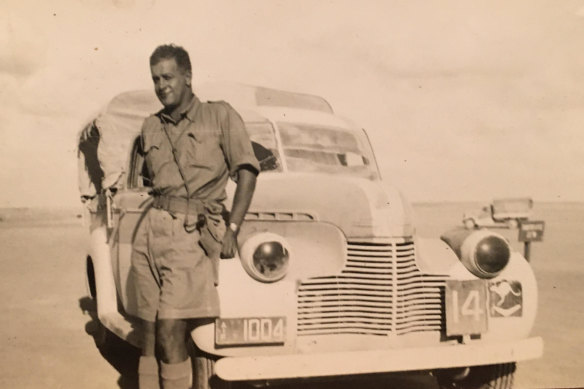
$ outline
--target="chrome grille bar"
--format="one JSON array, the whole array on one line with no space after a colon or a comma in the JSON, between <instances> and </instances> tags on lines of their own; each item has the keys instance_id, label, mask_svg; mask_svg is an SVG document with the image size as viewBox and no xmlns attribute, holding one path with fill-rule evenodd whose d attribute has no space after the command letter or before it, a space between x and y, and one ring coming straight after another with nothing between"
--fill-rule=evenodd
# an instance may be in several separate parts
<instances>
[{"instance_id":1,"label":"chrome grille bar","mask_svg":"<svg viewBox=\"0 0 584 389\"><path fill-rule=\"evenodd\" d=\"M298 318L297 335L360 334L386 336L390 334L401 335L418 331L440 331L443 327L443 290L445 282L445 276L426 275L420 272L415 261L415 248L413 243L395 240L382 243L356 242L348 242L346 264L340 274L311 278L303 281L298 288Z\"/></svg>"}]
</instances>

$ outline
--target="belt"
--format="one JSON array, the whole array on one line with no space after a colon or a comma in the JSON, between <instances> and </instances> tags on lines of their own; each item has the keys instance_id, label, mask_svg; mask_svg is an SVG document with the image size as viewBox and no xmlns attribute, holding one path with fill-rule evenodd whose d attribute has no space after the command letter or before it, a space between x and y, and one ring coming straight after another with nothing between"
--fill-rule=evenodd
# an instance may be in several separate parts
<instances>
[{"instance_id":1,"label":"belt","mask_svg":"<svg viewBox=\"0 0 584 389\"><path fill-rule=\"evenodd\" d=\"M206 211L205 207L202 201L197 199L187 199L182 197L163 195L154 195L152 205L153 208L165 210L172 214L180 213L186 215L185 222L185 226L190 225L194 225L198 228L203 227L206 223L205 215ZM196 214L196 223L188 223L188 216Z\"/></svg>"}]
</instances>

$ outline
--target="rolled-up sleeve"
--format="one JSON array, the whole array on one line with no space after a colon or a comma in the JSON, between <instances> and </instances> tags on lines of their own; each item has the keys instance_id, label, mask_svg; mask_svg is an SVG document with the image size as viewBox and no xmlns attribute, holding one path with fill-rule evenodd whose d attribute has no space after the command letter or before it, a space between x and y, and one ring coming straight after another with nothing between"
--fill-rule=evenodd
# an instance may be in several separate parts
<instances>
[{"instance_id":1,"label":"rolled-up sleeve","mask_svg":"<svg viewBox=\"0 0 584 389\"><path fill-rule=\"evenodd\" d=\"M259 162L255 156L244 122L239 114L228 104L228 103L222 102L225 109L221 127L222 133L222 146L229 169L230 177L237 182L238 170L245 166L251 168L257 175L260 170Z\"/></svg>"}]
</instances>

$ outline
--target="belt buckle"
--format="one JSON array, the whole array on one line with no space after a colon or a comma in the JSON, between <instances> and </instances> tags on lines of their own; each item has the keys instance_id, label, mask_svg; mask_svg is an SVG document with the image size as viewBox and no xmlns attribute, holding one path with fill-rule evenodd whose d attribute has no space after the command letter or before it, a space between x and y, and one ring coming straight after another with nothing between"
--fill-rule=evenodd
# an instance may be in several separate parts
<instances>
[{"instance_id":1,"label":"belt buckle","mask_svg":"<svg viewBox=\"0 0 584 389\"><path fill-rule=\"evenodd\" d=\"M164 209L165 207L163 203L163 196L159 195L155 195L153 199L152 206L153 208L160 209Z\"/></svg>"}]
</instances>

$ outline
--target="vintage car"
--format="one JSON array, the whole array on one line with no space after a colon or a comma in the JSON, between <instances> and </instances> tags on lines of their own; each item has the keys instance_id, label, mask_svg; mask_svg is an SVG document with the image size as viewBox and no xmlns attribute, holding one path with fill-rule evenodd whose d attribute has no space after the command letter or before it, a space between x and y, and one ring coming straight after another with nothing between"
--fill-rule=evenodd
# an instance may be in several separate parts
<instances>
[{"instance_id":1,"label":"vintage car","mask_svg":"<svg viewBox=\"0 0 584 389\"><path fill-rule=\"evenodd\" d=\"M482 207L481 211L468 211L463 214L463 223L466 229L485 228L517 228L522 221L528 220L531 215L534 201L530 198L503 198L501 199L494 199L490 205Z\"/></svg>"},{"instance_id":2,"label":"vintage car","mask_svg":"<svg viewBox=\"0 0 584 389\"><path fill-rule=\"evenodd\" d=\"M202 99L229 101L242 115L261 166L254 198L238 238L239 254L235 258L221 260L219 272L220 317L192 329L195 389L244 382L259 385L298 379L327 379L403 372L432 373L441 387L511 387L517 361L540 357L543 351L542 338L530 336L537 310L537 290L535 276L528 262L494 231L455 228L433 239L416 236L410 207L399 191L382 180L366 132L335 114L327 101L320 97L259 87L212 85L195 89ZM136 319L126 313L133 303L132 289L128 283L133 232L151 205L150 182L138 144L142 119L161 108L153 92L137 91L118 95L81 133L79 151L82 194L90 214L90 244L87 260L87 281L90 293L97 303L97 315L106 332L133 344L138 344ZM228 194L231 199L235 187L230 184Z\"/></svg>"}]
</instances>

